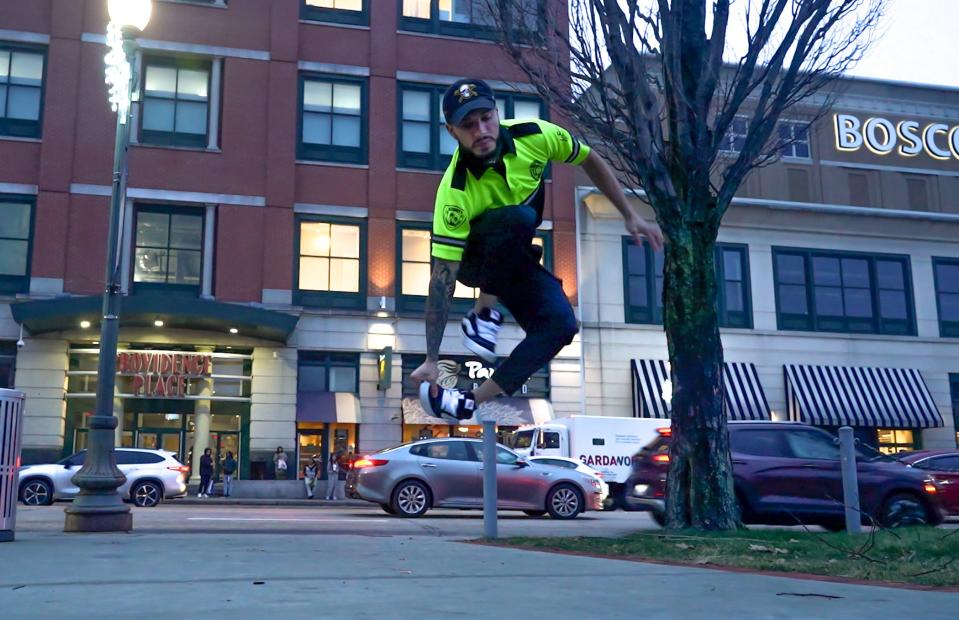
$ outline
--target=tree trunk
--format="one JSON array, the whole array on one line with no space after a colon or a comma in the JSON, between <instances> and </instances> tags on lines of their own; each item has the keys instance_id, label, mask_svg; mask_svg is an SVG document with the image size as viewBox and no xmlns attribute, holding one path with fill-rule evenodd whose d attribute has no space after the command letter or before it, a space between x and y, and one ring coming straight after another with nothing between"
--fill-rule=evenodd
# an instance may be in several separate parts
<instances>
[{"instance_id":1,"label":"tree trunk","mask_svg":"<svg viewBox=\"0 0 959 620\"><path fill-rule=\"evenodd\" d=\"M717 230L706 223L692 226L677 226L669 233L664 270L664 322L667 336L673 386L671 403L672 435L668 481L666 522L669 529L692 528L707 530L725 530L739 528L740 516L734 492L727 425L723 409L723 354L719 331L716 301L715 239Z\"/></svg>"}]
</instances>

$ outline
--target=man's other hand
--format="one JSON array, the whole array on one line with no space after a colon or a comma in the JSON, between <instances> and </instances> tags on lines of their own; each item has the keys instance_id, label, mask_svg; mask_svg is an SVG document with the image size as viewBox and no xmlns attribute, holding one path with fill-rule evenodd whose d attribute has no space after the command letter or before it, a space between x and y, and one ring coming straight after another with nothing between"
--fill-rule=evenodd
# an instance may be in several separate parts
<instances>
[{"instance_id":1,"label":"man's other hand","mask_svg":"<svg viewBox=\"0 0 959 620\"><path fill-rule=\"evenodd\" d=\"M651 224L640 216L634 214L633 216L625 220L625 229L631 234L636 245L641 246L644 241L650 245L654 251L659 251L663 248L664 240L663 235L658 226Z\"/></svg>"},{"instance_id":2,"label":"man's other hand","mask_svg":"<svg viewBox=\"0 0 959 620\"><path fill-rule=\"evenodd\" d=\"M413 384L418 386L423 382L429 382L433 388L434 396L435 394L435 386L438 379L439 371L437 362L428 359L410 374L410 380Z\"/></svg>"}]
</instances>

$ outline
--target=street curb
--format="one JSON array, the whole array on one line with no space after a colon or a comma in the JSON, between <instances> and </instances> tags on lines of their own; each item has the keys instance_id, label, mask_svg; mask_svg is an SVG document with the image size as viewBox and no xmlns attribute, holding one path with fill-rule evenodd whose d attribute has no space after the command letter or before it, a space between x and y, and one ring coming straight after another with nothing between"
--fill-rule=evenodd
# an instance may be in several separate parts
<instances>
[{"instance_id":1,"label":"street curb","mask_svg":"<svg viewBox=\"0 0 959 620\"><path fill-rule=\"evenodd\" d=\"M289 499L216 497L202 498L192 496L180 498L166 502L178 505L234 506L280 506L303 507L334 506L371 506L371 502L349 499L332 500L318 499Z\"/></svg>"}]
</instances>

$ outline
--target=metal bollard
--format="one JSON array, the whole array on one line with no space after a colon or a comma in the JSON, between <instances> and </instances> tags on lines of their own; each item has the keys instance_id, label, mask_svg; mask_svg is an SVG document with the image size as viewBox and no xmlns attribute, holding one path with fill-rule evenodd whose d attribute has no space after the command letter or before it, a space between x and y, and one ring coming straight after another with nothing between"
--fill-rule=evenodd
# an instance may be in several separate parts
<instances>
[{"instance_id":1,"label":"metal bollard","mask_svg":"<svg viewBox=\"0 0 959 620\"><path fill-rule=\"evenodd\" d=\"M497 508L497 471L495 421L484 419L482 424L483 428L483 454L484 476L483 482L484 534L486 538L494 538L498 537Z\"/></svg>"},{"instance_id":2,"label":"metal bollard","mask_svg":"<svg viewBox=\"0 0 959 620\"><path fill-rule=\"evenodd\" d=\"M18 483L18 471L21 460L21 446L24 393L16 390L0 389L0 542L14 541L17 502L19 494Z\"/></svg>"},{"instance_id":3,"label":"metal bollard","mask_svg":"<svg viewBox=\"0 0 959 620\"><path fill-rule=\"evenodd\" d=\"M855 450L855 441L852 427L844 426L839 429L840 455L846 530L848 534L861 534L861 515L859 498L858 479Z\"/></svg>"}]
</instances>

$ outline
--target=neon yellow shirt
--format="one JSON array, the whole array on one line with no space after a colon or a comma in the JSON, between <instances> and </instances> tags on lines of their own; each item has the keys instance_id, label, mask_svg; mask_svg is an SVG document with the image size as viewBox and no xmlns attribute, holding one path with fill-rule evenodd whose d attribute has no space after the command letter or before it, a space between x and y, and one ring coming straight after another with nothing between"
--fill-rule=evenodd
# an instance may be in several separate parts
<instances>
[{"instance_id":1,"label":"neon yellow shirt","mask_svg":"<svg viewBox=\"0 0 959 620\"><path fill-rule=\"evenodd\" d=\"M541 218L545 195L543 172L549 160L580 165L590 153L590 148L573 137L566 129L543 120L503 120L500 126L501 156L494 165L490 166L461 157L459 148L454 154L437 190L432 233L432 256L446 260L461 261L472 221L488 209L519 205L533 206Z\"/></svg>"}]
</instances>

